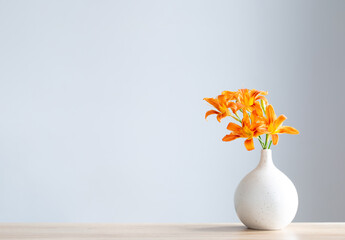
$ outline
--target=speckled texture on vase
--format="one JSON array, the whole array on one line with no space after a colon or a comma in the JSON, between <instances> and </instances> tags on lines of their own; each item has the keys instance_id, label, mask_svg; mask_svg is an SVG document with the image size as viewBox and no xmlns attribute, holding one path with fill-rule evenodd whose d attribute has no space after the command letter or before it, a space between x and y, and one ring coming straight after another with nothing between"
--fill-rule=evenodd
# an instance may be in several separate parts
<instances>
[{"instance_id":1,"label":"speckled texture on vase","mask_svg":"<svg viewBox=\"0 0 345 240\"><path fill-rule=\"evenodd\" d=\"M257 167L246 176L243 179L239 184L236 190L234 199L236 212L239 218L248 228L264 230L277 230L283 228L292 222L296 214L298 206L298 197L296 189L294 185L288 177L274 166L272 159L272 151L267 149L261 151L261 159Z\"/></svg>"}]
</instances>

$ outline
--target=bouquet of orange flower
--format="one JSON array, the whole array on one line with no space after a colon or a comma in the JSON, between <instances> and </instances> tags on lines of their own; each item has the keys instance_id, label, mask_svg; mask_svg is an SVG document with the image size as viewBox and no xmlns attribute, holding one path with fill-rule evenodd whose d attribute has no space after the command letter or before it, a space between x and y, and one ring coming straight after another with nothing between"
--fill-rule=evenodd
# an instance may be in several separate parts
<instances>
[{"instance_id":1,"label":"bouquet of orange flower","mask_svg":"<svg viewBox=\"0 0 345 240\"><path fill-rule=\"evenodd\" d=\"M206 111L205 120L209 115L216 114L219 122L224 118L229 117L240 123L238 124L231 122L228 124L227 129L231 131L231 133L223 137L222 141L231 141L240 138L246 138L244 144L247 150L250 151L254 149L254 143L253 138L257 138L259 141L263 149L270 149L272 144L277 145L279 138L278 134L288 133L289 134L299 134L298 130L292 127L282 125L287 118L283 115L276 117L274 109L268 102L266 98L267 92L255 90L256 89L240 89L236 92L228 91L224 91L216 98L205 98L203 99L217 109ZM266 135L265 140L260 135Z\"/></svg>"}]
</instances>

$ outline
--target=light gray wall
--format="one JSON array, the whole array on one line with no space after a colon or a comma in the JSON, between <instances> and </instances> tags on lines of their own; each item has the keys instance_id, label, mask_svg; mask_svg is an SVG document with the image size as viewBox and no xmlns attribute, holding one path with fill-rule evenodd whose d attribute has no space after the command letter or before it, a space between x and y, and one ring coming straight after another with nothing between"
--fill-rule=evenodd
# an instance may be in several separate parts
<instances>
[{"instance_id":1,"label":"light gray wall","mask_svg":"<svg viewBox=\"0 0 345 240\"><path fill-rule=\"evenodd\" d=\"M255 151L246 152L242 140L226 144L220 140L227 133L226 122L219 124L214 118L204 121L204 114L209 108L202 98L215 96L225 89L255 88L269 91L269 98L278 114L285 113L289 119L285 123L300 129L300 136L282 136L279 145L272 150L275 164L292 179L299 191L300 205L295 221L345 221L344 100L345 60L345 1L95 1L0 1L0 222L238 222L233 205L233 193L241 178L258 164L260 151L257 142Z\"/></svg>"}]
</instances>

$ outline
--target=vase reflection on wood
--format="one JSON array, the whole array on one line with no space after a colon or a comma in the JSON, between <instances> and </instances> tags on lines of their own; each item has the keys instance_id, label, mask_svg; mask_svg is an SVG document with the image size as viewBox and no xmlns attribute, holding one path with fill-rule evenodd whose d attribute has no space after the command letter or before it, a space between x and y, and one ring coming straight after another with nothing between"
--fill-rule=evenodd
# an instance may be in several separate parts
<instances>
[{"instance_id":1,"label":"vase reflection on wood","mask_svg":"<svg viewBox=\"0 0 345 240\"><path fill-rule=\"evenodd\" d=\"M298 206L298 197L296 189L294 185L288 177L274 166L272 159L272 152L268 148L261 151L261 158L257 167L246 176L243 179L239 184L236 190L234 199L236 212L239 218L248 228L264 230L275 230L283 228L292 222L296 214Z\"/></svg>"}]
</instances>

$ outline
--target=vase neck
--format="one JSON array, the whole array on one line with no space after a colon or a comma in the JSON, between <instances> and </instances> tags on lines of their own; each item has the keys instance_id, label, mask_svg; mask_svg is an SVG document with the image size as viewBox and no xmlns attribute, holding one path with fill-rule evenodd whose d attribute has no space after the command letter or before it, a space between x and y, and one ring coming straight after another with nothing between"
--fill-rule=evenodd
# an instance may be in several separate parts
<instances>
[{"instance_id":1,"label":"vase neck","mask_svg":"<svg viewBox=\"0 0 345 240\"><path fill-rule=\"evenodd\" d=\"M260 161L258 165L258 167L267 167L274 166L272 158L272 151L269 149L263 149L261 152L261 157Z\"/></svg>"}]
</instances>

